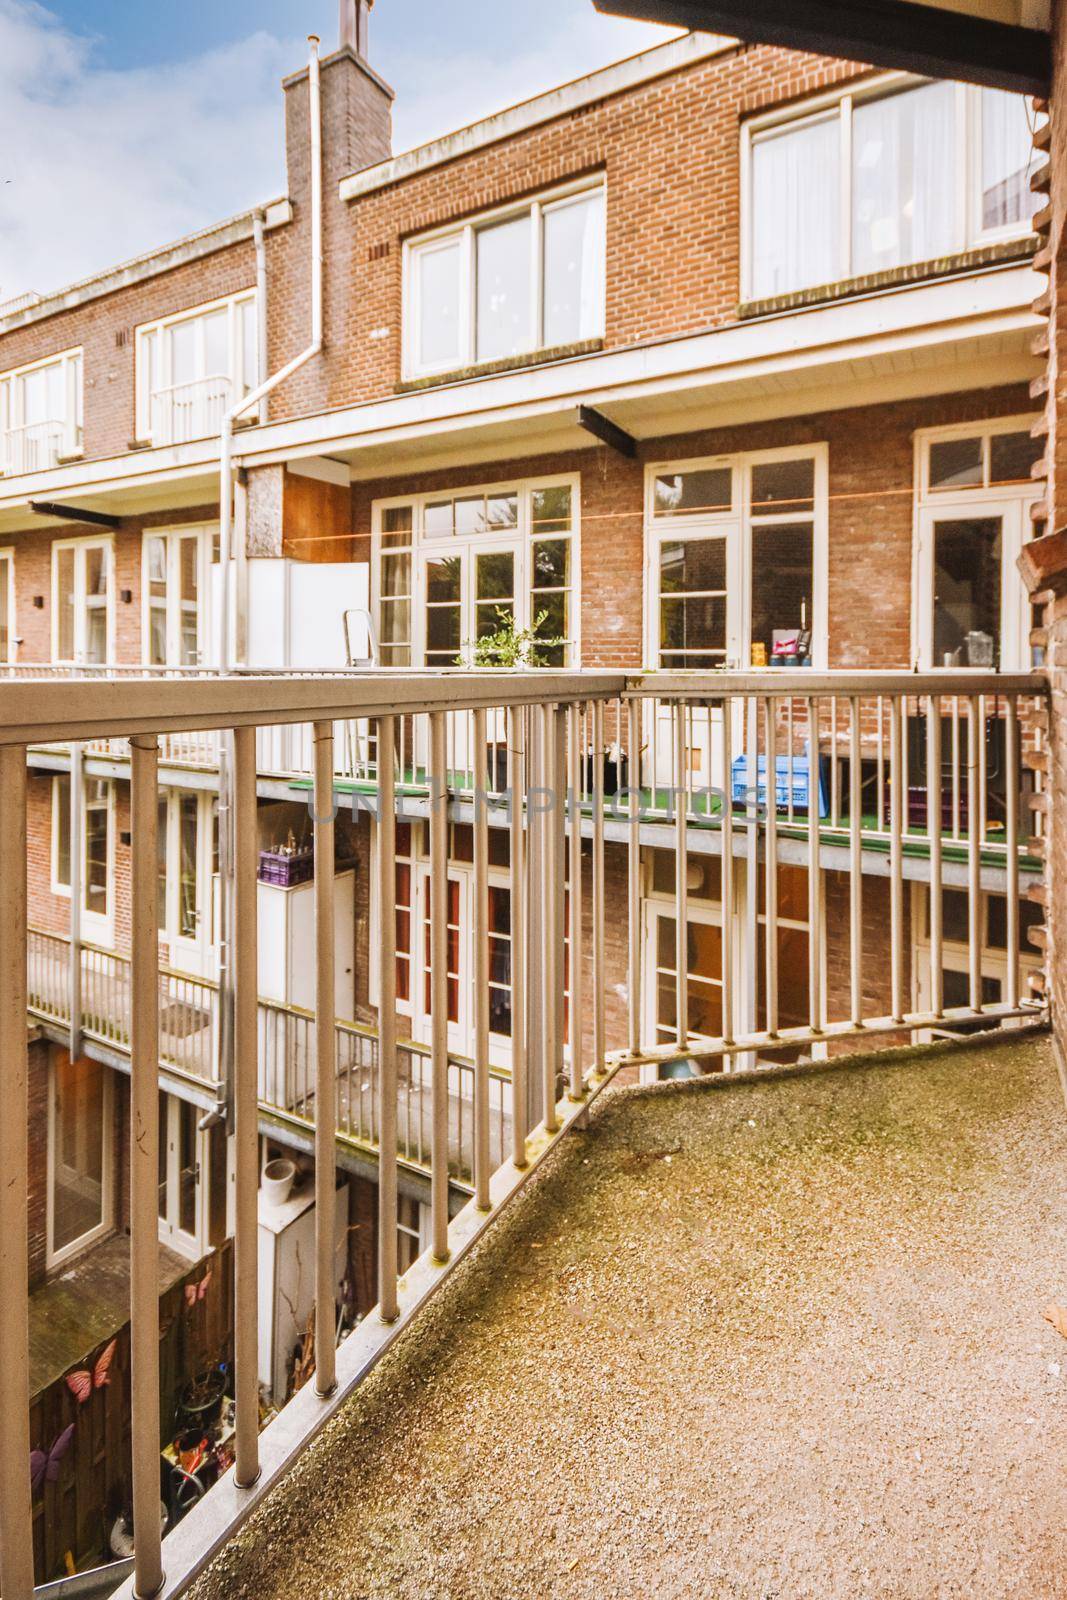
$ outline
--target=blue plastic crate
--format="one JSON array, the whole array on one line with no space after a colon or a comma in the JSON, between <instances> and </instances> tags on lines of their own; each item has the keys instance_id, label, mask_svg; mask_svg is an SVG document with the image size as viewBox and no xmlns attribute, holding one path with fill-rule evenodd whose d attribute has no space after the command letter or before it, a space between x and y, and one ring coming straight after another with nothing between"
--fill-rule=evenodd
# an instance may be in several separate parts
<instances>
[{"instance_id":1,"label":"blue plastic crate","mask_svg":"<svg viewBox=\"0 0 1067 1600\"><path fill-rule=\"evenodd\" d=\"M809 761L807 755L794 755L791 760L787 755L778 755L776 759L775 804L777 811L788 810L790 805L790 775L792 779L792 807L795 812L807 813L809 801ZM734 759L732 765L732 799L735 804L745 805L749 800L748 757L742 754ZM827 757L819 757L819 815L824 818L829 814L828 791L829 762ZM757 805L765 808L767 804L766 757L761 754L757 759Z\"/></svg>"}]
</instances>

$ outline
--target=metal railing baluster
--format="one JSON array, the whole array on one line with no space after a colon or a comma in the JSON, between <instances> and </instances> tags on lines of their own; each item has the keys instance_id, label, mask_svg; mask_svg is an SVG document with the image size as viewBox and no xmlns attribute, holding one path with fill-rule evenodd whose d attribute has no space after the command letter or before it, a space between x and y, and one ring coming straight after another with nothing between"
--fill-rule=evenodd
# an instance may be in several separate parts
<instances>
[{"instance_id":1,"label":"metal railing baluster","mask_svg":"<svg viewBox=\"0 0 1067 1600\"><path fill-rule=\"evenodd\" d=\"M259 1116L257 1055L259 1026L258 985L258 851L255 729L244 727L234 730L234 907L235 1049L233 1095L234 1119L234 1308L236 1478L240 1487L250 1488L259 1478L258 1293L258 1249Z\"/></svg>"},{"instance_id":2,"label":"metal railing baluster","mask_svg":"<svg viewBox=\"0 0 1067 1600\"><path fill-rule=\"evenodd\" d=\"M27 894L26 749L20 745L0 746L0 1104L0 1168L4 1176L0 1188L0 1418L0 1591L6 1600L30 1600L34 1586L33 1526L29 1469L30 1437L29 1415L28 1238L27 1221L28 1167Z\"/></svg>"},{"instance_id":3,"label":"metal railing baluster","mask_svg":"<svg viewBox=\"0 0 1067 1600\"><path fill-rule=\"evenodd\" d=\"M314 724L314 887L316 980L315 985L315 1362L315 1389L323 1399L336 1387L336 1267L335 1263L336 1171L336 1040L334 1024L336 1013L334 884L335 876L334 791L334 742L332 722L319 721Z\"/></svg>"},{"instance_id":4,"label":"metal railing baluster","mask_svg":"<svg viewBox=\"0 0 1067 1600\"><path fill-rule=\"evenodd\" d=\"M377 949L379 1116L378 1271L379 1314L386 1323L397 1317L398 1225L397 1075L396 1008L396 808L394 766L396 718L386 715L375 724L378 758L378 851L377 855L378 939Z\"/></svg>"},{"instance_id":5,"label":"metal railing baluster","mask_svg":"<svg viewBox=\"0 0 1067 1600\"><path fill-rule=\"evenodd\" d=\"M130 1297L132 1505L135 1546L135 1586L138 1596L153 1597L163 1584L159 1506L159 1239L158 1235L159 1061L159 974L157 949L158 817L158 741L154 736L136 735L130 738L131 782L131 956L130 977L131 1124L134 1131L130 1143Z\"/></svg>"}]
</instances>

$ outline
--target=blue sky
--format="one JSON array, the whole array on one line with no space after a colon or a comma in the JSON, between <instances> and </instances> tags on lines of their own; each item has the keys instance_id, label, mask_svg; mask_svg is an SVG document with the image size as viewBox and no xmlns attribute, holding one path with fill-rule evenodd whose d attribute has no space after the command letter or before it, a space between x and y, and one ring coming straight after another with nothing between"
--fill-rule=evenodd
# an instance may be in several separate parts
<instances>
[{"instance_id":1,"label":"blue sky","mask_svg":"<svg viewBox=\"0 0 1067 1600\"><path fill-rule=\"evenodd\" d=\"M307 32L319 31L326 50L336 42L337 0L50 0L0 0L0 302L31 288L44 293L284 191L280 77L303 62ZM670 36L665 30L600 16L589 0L377 0L371 19L371 61L396 90L395 149L403 149Z\"/></svg>"}]
</instances>

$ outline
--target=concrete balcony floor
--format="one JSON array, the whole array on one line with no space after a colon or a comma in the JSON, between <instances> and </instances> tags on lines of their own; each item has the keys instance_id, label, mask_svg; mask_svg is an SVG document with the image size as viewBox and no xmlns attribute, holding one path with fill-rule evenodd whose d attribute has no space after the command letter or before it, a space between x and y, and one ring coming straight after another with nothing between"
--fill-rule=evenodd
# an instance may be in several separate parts
<instances>
[{"instance_id":1,"label":"concrete balcony floor","mask_svg":"<svg viewBox=\"0 0 1067 1600\"><path fill-rule=\"evenodd\" d=\"M840 1600L1067 1596L1067 1343L1041 1316L1049 1301L1067 1302L1067 1118L1050 1046L1045 1037L1023 1036L750 1081L622 1090L606 1098L587 1132L569 1139L194 1591L200 1600L364 1597L675 1596Z\"/></svg>"}]
</instances>

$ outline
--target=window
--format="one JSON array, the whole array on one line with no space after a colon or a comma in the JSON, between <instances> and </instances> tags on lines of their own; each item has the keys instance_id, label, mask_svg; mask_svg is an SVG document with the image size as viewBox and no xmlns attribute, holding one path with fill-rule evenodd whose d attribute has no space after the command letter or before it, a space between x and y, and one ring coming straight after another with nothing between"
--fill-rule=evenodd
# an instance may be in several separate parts
<instances>
[{"instance_id":1,"label":"window","mask_svg":"<svg viewBox=\"0 0 1067 1600\"><path fill-rule=\"evenodd\" d=\"M1035 202L1028 185L1033 163L1032 140L1024 97L964 84L884 78L823 99L804 114L777 112L745 124L743 151L747 166L743 293L747 299L763 299L915 263L930 262L1028 230Z\"/></svg>"},{"instance_id":2,"label":"window","mask_svg":"<svg viewBox=\"0 0 1067 1600\"><path fill-rule=\"evenodd\" d=\"M50 1071L49 1140L49 1177L47 1211L47 1251L49 1266L57 1265L102 1235L111 1226L110 1164L111 1160L111 1085L109 1069L85 1057L73 1062L65 1051L53 1050Z\"/></svg>"},{"instance_id":3,"label":"window","mask_svg":"<svg viewBox=\"0 0 1067 1600\"><path fill-rule=\"evenodd\" d=\"M382 665L448 668L472 660L476 643L511 623L518 630L530 629L538 636L538 665L563 666L576 657L575 540L578 521L578 486L576 478L425 495L374 506L376 602Z\"/></svg>"},{"instance_id":4,"label":"window","mask_svg":"<svg viewBox=\"0 0 1067 1600\"><path fill-rule=\"evenodd\" d=\"M604 332L605 188L600 181L562 192L408 243L405 249L405 374L413 379L477 363L497 361L600 337Z\"/></svg>"},{"instance_id":5,"label":"window","mask_svg":"<svg viewBox=\"0 0 1067 1600\"><path fill-rule=\"evenodd\" d=\"M52 650L54 660L65 663L104 664L110 660L113 631L112 598L113 547L110 540L80 539L53 543L52 549Z\"/></svg>"},{"instance_id":6,"label":"window","mask_svg":"<svg viewBox=\"0 0 1067 1600\"><path fill-rule=\"evenodd\" d=\"M207 592L206 573L210 550L208 529L194 528L145 533L143 543L143 653L147 664L161 666L194 666L201 663L206 645L206 629L202 601Z\"/></svg>"},{"instance_id":7,"label":"window","mask_svg":"<svg viewBox=\"0 0 1067 1600\"><path fill-rule=\"evenodd\" d=\"M969 898L965 891L946 888L942 890L942 994L944 1008L970 1007ZM987 1005L1005 1004L1008 987L1009 953L1007 946L1007 902L1005 896L982 891L979 918L980 956L980 1004ZM916 929L916 1007L921 1013L931 1010L932 1000L930 928L930 887L915 884L913 910ZM1029 930L1044 920L1043 908L1023 898L1018 906L1018 967L1021 993L1025 995L1029 975L1039 969L1042 960L1028 937ZM951 1031L969 1031L969 1025L956 1023Z\"/></svg>"},{"instance_id":8,"label":"window","mask_svg":"<svg viewBox=\"0 0 1067 1600\"><path fill-rule=\"evenodd\" d=\"M707 670L751 661L753 648L763 648L769 661L777 633L810 632L808 652L814 662L825 659L826 454L822 446L795 451L780 450L713 461L682 462L650 467L647 474L648 544L650 555L649 638L653 663L665 669Z\"/></svg>"},{"instance_id":9,"label":"window","mask_svg":"<svg viewBox=\"0 0 1067 1600\"><path fill-rule=\"evenodd\" d=\"M84 786L81 851L82 911L92 917L107 919L110 911L109 887L113 869L113 818L114 800L113 785L105 779L84 778ZM69 895L71 883L71 799L69 774L58 774L53 780L52 819L53 892Z\"/></svg>"},{"instance_id":10,"label":"window","mask_svg":"<svg viewBox=\"0 0 1067 1600\"><path fill-rule=\"evenodd\" d=\"M41 362L0 375L0 470L11 475L43 470L55 466L59 458L80 453L82 446L82 351L71 350Z\"/></svg>"},{"instance_id":11,"label":"window","mask_svg":"<svg viewBox=\"0 0 1067 1600\"><path fill-rule=\"evenodd\" d=\"M202 438L219 430L225 411L258 385L259 377L256 296L254 289L138 328L136 350L137 436L158 445Z\"/></svg>"},{"instance_id":12,"label":"window","mask_svg":"<svg viewBox=\"0 0 1067 1600\"><path fill-rule=\"evenodd\" d=\"M198 945L208 933L207 917L212 866L210 857L212 817L210 795L194 791L172 789L160 792L158 803L158 928L176 946L184 942Z\"/></svg>"},{"instance_id":13,"label":"window","mask_svg":"<svg viewBox=\"0 0 1067 1600\"><path fill-rule=\"evenodd\" d=\"M1020 671L1027 663L1026 597L1015 563L1030 529L1028 509L1037 492L1030 468L1040 451L1024 418L1005 421L961 426L917 437L918 514L917 535L916 663L921 667L969 667Z\"/></svg>"},{"instance_id":14,"label":"window","mask_svg":"<svg viewBox=\"0 0 1067 1600\"><path fill-rule=\"evenodd\" d=\"M17 657L14 570L14 551L0 549L0 665L12 664Z\"/></svg>"},{"instance_id":15,"label":"window","mask_svg":"<svg viewBox=\"0 0 1067 1600\"><path fill-rule=\"evenodd\" d=\"M208 1170L208 1133L199 1131L200 1110L196 1105L160 1091L159 1098L158 1196L159 1237L169 1247L190 1258L197 1259L206 1248L206 1174Z\"/></svg>"}]
</instances>

